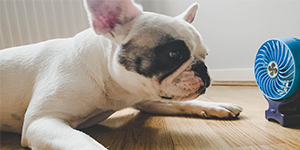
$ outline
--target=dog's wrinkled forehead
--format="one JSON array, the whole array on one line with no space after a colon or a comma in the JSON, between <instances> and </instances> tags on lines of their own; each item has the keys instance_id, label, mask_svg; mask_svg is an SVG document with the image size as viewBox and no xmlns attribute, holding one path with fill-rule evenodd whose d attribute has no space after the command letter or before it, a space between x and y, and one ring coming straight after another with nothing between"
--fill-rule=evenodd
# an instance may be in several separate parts
<instances>
[{"instance_id":1,"label":"dog's wrinkled forehead","mask_svg":"<svg viewBox=\"0 0 300 150\"><path fill-rule=\"evenodd\" d=\"M148 78L155 76L162 79L163 78L174 71L179 67L191 57L191 53L189 48L186 42L179 35L173 27L167 27L165 24L160 26L149 27L145 28L145 27L135 34L133 36L128 42L123 44L121 49L119 53L119 63L125 67L129 71L133 71Z\"/></svg>"}]
</instances>

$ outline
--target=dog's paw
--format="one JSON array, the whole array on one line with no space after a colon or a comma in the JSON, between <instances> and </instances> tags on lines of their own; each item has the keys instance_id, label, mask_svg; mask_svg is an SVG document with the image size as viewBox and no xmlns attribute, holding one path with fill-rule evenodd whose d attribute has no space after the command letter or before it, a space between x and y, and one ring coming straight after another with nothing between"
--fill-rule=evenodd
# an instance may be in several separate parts
<instances>
[{"instance_id":1,"label":"dog's paw","mask_svg":"<svg viewBox=\"0 0 300 150\"><path fill-rule=\"evenodd\" d=\"M238 116L242 112L242 108L239 106L234 104L228 103L216 103L206 109L202 111L200 115L204 117L211 118L211 117L224 118L234 118Z\"/></svg>"},{"instance_id":2,"label":"dog's paw","mask_svg":"<svg viewBox=\"0 0 300 150\"><path fill-rule=\"evenodd\" d=\"M193 112L196 113L196 114L206 118L215 118L213 117L222 118L234 118L238 116L242 112L242 108L239 106L234 104L228 103L221 103L209 102L197 101L199 102L194 102Z\"/></svg>"}]
</instances>

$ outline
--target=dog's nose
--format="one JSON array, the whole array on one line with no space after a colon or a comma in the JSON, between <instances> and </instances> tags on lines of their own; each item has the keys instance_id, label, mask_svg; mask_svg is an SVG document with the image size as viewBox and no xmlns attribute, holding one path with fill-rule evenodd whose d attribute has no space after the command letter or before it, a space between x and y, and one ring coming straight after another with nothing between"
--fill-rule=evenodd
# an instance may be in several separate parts
<instances>
[{"instance_id":1,"label":"dog's nose","mask_svg":"<svg viewBox=\"0 0 300 150\"><path fill-rule=\"evenodd\" d=\"M192 63L192 68L191 70L195 72L195 75L201 78L204 84L203 88L204 90L201 91L205 92L205 87L206 88L210 86L211 81L207 71L207 68L204 62L200 60L194 60Z\"/></svg>"},{"instance_id":2,"label":"dog's nose","mask_svg":"<svg viewBox=\"0 0 300 150\"><path fill-rule=\"evenodd\" d=\"M204 94L206 90L206 88L204 87L200 87L198 91L196 92L200 93L200 95Z\"/></svg>"}]
</instances>

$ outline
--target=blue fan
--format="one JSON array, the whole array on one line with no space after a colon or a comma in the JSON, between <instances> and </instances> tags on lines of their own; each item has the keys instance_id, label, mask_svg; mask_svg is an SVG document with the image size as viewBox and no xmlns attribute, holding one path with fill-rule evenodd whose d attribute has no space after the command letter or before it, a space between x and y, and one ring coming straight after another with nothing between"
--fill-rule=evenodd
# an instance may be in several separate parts
<instances>
[{"instance_id":1,"label":"blue fan","mask_svg":"<svg viewBox=\"0 0 300 150\"><path fill-rule=\"evenodd\" d=\"M300 58L300 39L289 37L283 37L269 40L262 44L258 51L256 55L254 69L255 76L257 84L260 89L269 103L269 108L266 112L266 119L270 120L274 120L280 123L281 125L286 126L300 125Z\"/></svg>"}]
</instances>

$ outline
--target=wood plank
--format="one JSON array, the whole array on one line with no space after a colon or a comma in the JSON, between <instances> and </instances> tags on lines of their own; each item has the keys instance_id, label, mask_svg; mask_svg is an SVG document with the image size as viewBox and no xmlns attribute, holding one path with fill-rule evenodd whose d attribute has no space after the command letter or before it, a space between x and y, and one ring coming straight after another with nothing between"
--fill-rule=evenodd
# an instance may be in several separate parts
<instances>
[{"instance_id":1,"label":"wood plank","mask_svg":"<svg viewBox=\"0 0 300 150\"><path fill-rule=\"evenodd\" d=\"M277 123L267 121L264 115L268 105L261 92L256 86L213 86L208 89L206 94L198 98L203 101L226 102L234 103L243 107L244 109L239 118L234 120L227 120L205 119L194 116L161 116L144 113L140 113L139 111L129 108L117 112L112 116L101 124L82 130L110 149L115 150L149 150L153 149L172 150L214 150L220 149L225 150L229 149L238 150L255 150L259 149L268 150L281 150L285 149L294 150L300 149L300 127L289 128L283 127ZM20 135L16 134L1 132L1 149L23 149L20 144Z\"/></svg>"}]
</instances>

